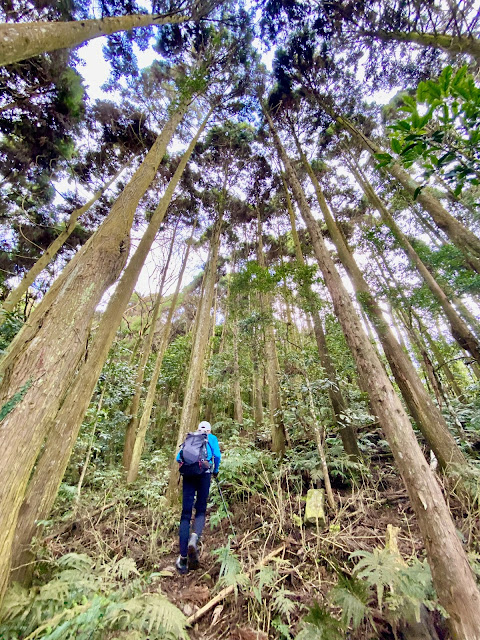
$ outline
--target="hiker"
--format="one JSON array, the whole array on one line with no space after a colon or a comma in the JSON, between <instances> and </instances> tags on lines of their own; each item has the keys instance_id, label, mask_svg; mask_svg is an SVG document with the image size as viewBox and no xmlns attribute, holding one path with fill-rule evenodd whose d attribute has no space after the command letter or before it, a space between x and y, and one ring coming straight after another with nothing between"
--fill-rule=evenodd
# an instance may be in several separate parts
<instances>
[{"instance_id":1,"label":"hiker","mask_svg":"<svg viewBox=\"0 0 480 640\"><path fill-rule=\"evenodd\" d=\"M179 573L184 574L190 569L196 569L198 565L198 559L197 544L203 530L205 522L207 502L210 488L211 476L217 477L221 458L221 454L217 437L211 433L211 424L207 421L201 421L196 432L188 434L176 458L180 465L179 470L183 477L183 492L182 511L179 532L180 555L176 562L176 567ZM190 536L190 524L195 496L196 494L195 511L195 518L193 526L193 531Z\"/></svg>"}]
</instances>

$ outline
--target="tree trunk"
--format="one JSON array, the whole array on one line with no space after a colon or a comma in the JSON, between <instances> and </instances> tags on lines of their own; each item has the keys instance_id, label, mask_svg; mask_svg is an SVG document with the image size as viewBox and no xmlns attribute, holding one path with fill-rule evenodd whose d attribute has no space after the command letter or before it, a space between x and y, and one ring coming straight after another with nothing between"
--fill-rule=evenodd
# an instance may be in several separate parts
<instances>
[{"instance_id":1,"label":"tree trunk","mask_svg":"<svg viewBox=\"0 0 480 640\"><path fill-rule=\"evenodd\" d=\"M86 204L72 212L64 230L53 241L41 256L23 277L21 281L17 287L11 291L3 303L2 310L6 312L12 312L18 303L26 293L40 273L45 269L68 239L75 229L77 221L80 217L92 207L118 178L125 168L124 165L101 189L100 188Z\"/></svg>"},{"instance_id":2,"label":"tree trunk","mask_svg":"<svg viewBox=\"0 0 480 640\"><path fill-rule=\"evenodd\" d=\"M463 35L454 36L446 34L429 33L409 32L388 32L380 30L378 31L361 31L362 35L370 36L385 42L394 41L412 43L425 47L441 49L451 55L455 55L461 53L467 53L480 62L480 42L476 37Z\"/></svg>"},{"instance_id":3,"label":"tree trunk","mask_svg":"<svg viewBox=\"0 0 480 640\"><path fill-rule=\"evenodd\" d=\"M243 424L243 406L241 394L240 365L239 367L238 338L238 324L236 318L234 318L232 326L233 354L234 358L233 365L233 384L234 406L234 419L238 424Z\"/></svg>"},{"instance_id":4,"label":"tree trunk","mask_svg":"<svg viewBox=\"0 0 480 640\"><path fill-rule=\"evenodd\" d=\"M223 221L223 197L219 213L215 223L210 243L209 258L204 277L204 292L200 306L198 319L194 336L187 380L185 385L184 398L178 433L176 451L179 449L188 432L196 429L199 415L201 386L203 377L203 368L207 349L214 290L217 274L217 267ZM177 491L178 463L173 460L170 472L169 485L167 491L167 495L170 502L174 502L177 497Z\"/></svg>"},{"instance_id":5,"label":"tree trunk","mask_svg":"<svg viewBox=\"0 0 480 640\"><path fill-rule=\"evenodd\" d=\"M65 48L72 48L92 39L122 31L129 31L133 29L152 25L179 24L186 22L190 17L175 14L165 15L132 14L121 16L96 19L61 22L40 22L6 23L0 25L0 65L5 66L43 53Z\"/></svg>"},{"instance_id":6,"label":"tree trunk","mask_svg":"<svg viewBox=\"0 0 480 640\"><path fill-rule=\"evenodd\" d=\"M272 319L267 320L264 327L265 341L265 363L268 386L268 393L272 440L272 450L283 457L285 450L286 435L283 421L280 388L278 376L280 370L275 341L275 333ZM257 260L260 267L266 268L263 250L262 229L260 215L258 215L257 238ZM266 315L273 314L272 301L270 294L260 292L260 304L262 313Z\"/></svg>"},{"instance_id":7,"label":"tree trunk","mask_svg":"<svg viewBox=\"0 0 480 640\"><path fill-rule=\"evenodd\" d=\"M450 214L428 188L424 188L419 194L416 199L430 215L439 228L444 231L453 244L462 252L468 265L474 270L480 273L480 240L476 235ZM320 99L320 103L327 113L340 124L343 128L351 133L374 158L377 153L382 153L382 149L359 130L346 118L337 114ZM393 162L385 168L388 173L398 181L405 190L413 197L420 185L397 163Z\"/></svg>"},{"instance_id":8,"label":"tree trunk","mask_svg":"<svg viewBox=\"0 0 480 640\"><path fill-rule=\"evenodd\" d=\"M160 373L164 355L167 348L170 335L172 319L175 311L178 298L184 273L188 262L188 258L196 225L196 220L189 241L178 277L176 287L162 333L162 337L157 354L153 373L149 385L141 418L138 424L138 429L135 434L135 439L133 444L131 457L127 475L127 483L132 483L137 479L139 466L144 445L146 433L150 422L151 415L156 393L157 384Z\"/></svg>"},{"instance_id":9,"label":"tree trunk","mask_svg":"<svg viewBox=\"0 0 480 640\"><path fill-rule=\"evenodd\" d=\"M173 231L166 262L162 270L161 280L153 311L151 324L143 346L140 359L138 363L137 372L133 397L128 408L127 414L131 416L126 429L122 462L126 473L130 469L137 430L139 422L139 410L146 364L151 351L164 289L165 282L173 250L177 228L179 223L178 217Z\"/></svg>"},{"instance_id":10,"label":"tree trunk","mask_svg":"<svg viewBox=\"0 0 480 640\"><path fill-rule=\"evenodd\" d=\"M409 357L405 354L385 320L381 308L371 294L370 290L345 241L337 226L323 195L320 185L303 152L299 146L303 162L314 185L319 204L332 240L337 249L339 257L353 283L359 301L372 322L403 397L420 429L436 456L442 468L447 470L450 464L466 466L466 461L455 441L441 413L432 401L424 387Z\"/></svg>"},{"instance_id":11,"label":"tree trunk","mask_svg":"<svg viewBox=\"0 0 480 640\"><path fill-rule=\"evenodd\" d=\"M353 460L359 460L361 456L354 429L350 424L346 424L343 417L347 411L347 405L340 388L338 376L328 350L320 314L314 307L315 300L311 288L307 293L307 304L311 309L310 314L313 324L313 328L321 364L329 381L328 393L331 404L334 423L338 430L345 451ZM283 183L289 215L297 262L304 267L305 262L296 226L296 219L287 184L282 176Z\"/></svg>"},{"instance_id":12,"label":"tree trunk","mask_svg":"<svg viewBox=\"0 0 480 640\"><path fill-rule=\"evenodd\" d=\"M353 162L347 161L347 165L352 172L368 198L380 214L383 222L391 231L398 243L405 252L413 265L418 271L426 284L444 312L450 324L452 335L461 347L470 353L475 360L480 364L480 345L473 334L448 299L447 294L451 296L451 292L445 292L427 268L407 238L399 228L390 212L382 201L377 195L365 175L362 175L361 170L354 166Z\"/></svg>"},{"instance_id":13,"label":"tree trunk","mask_svg":"<svg viewBox=\"0 0 480 640\"><path fill-rule=\"evenodd\" d=\"M394 390L363 329L352 302L345 288L326 247L318 225L311 212L299 181L284 149L269 114L265 111L278 153L285 167L289 181L309 232L314 252L333 301L335 311L356 362L364 386L368 389L372 405L392 450L394 458L405 484L422 533L436 591L440 602L449 615L448 623L455 640L477 640L480 636L480 594L440 488L421 451L410 423L401 403Z\"/></svg>"},{"instance_id":14,"label":"tree trunk","mask_svg":"<svg viewBox=\"0 0 480 640\"><path fill-rule=\"evenodd\" d=\"M60 404L47 427L53 424L48 433L48 438L29 484L16 526L14 558L14 566L22 565L21 556L28 547L35 532L36 521L43 520L48 516L62 479L83 418L87 409L92 394L125 309L131 297L139 274L163 219L175 189L196 143L210 115L210 112L183 157L158 206L154 213L137 249L129 262L103 315L96 333L87 349L82 352L83 359L72 386L66 389L68 400ZM9 564L10 549L5 544L5 553L8 548L9 556L2 554L1 558L7 568ZM28 476L38 454L36 453L28 472ZM21 503L24 492L16 498ZM10 526L15 526L15 522L12 518ZM58 341L58 331L55 336Z\"/></svg>"}]
</instances>

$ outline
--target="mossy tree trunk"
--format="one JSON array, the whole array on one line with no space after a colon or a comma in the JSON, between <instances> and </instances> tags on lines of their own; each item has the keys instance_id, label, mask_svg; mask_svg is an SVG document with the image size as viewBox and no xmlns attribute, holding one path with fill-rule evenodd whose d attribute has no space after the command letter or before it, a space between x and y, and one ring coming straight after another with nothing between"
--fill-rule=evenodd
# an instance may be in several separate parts
<instances>
[{"instance_id":1,"label":"mossy tree trunk","mask_svg":"<svg viewBox=\"0 0 480 640\"><path fill-rule=\"evenodd\" d=\"M303 164L309 175L315 189L317 199L331 238L336 248L341 261L352 281L359 302L372 322L403 397L419 428L434 452L442 468L447 470L450 464L465 466L466 461L449 430L445 420L425 389L411 360L401 347L385 319L378 303L371 294L370 290L329 208L317 179L300 146L298 144Z\"/></svg>"},{"instance_id":2,"label":"mossy tree trunk","mask_svg":"<svg viewBox=\"0 0 480 640\"><path fill-rule=\"evenodd\" d=\"M321 364L330 383L328 387L328 394L332 409L333 420L341 438L344 449L347 455L356 460L361 458L356 435L352 425L346 424L344 418L347 411L347 405L340 387L340 382L329 352L321 318L319 313L315 306L315 298L310 288L306 296L306 303L311 309L310 314L313 324L314 334ZM305 262L296 226L296 219L287 184L284 179L284 187L292 234L297 262L304 267Z\"/></svg>"},{"instance_id":3,"label":"mossy tree trunk","mask_svg":"<svg viewBox=\"0 0 480 640\"><path fill-rule=\"evenodd\" d=\"M133 14L121 16L96 19L61 22L40 22L6 23L0 25L0 65L3 66L45 53L60 49L75 47L92 39L122 31L126 31L151 25L180 24L189 20L189 16L177 15L164 15Z\"/></svg>"},{"instance_id":4,"label":"mossy tree trunk","mask_svg":"<svg viewBox=\"0 0 480 640\"><path fill-rule=\"evenodd\" d=\"M480 365L480 345L466 323L459 315L449 300L450 291L445 291L430 272L407 238L402 232L384 203L377 195L370 183L359 167L355 166L351 160L346 162L365 194L381 215L382 221L391 231L393 235L419 273L444 312L447 319L450 324L452 336L458 342L459 346L469 352Z\"/></svg>"},{"instance_id":5,"label":"mossy tree trunk","mask_svg":"<svg viewBox=\"0 0 480 640\"><path fill-rule=\"evenodd\" d=\"M203 294L198 312L198 317L196 321L187 379L185 386L183 406L181 412L176 451L179 449L188 432L196 429L199 417L200 403L200 396L203 377L203 370L207 351L214 291L217 274L217 268L223 222L224 204L224 198L221 198L218 216L214 225L210 243L209 256L204 278ZM178 463L173 459L171 468L167 495L170 502L174 502L177 498Z\"/></svg>"},{"instance_id":6,"label":"mossy tree trunk","mask_svg":"<svg viewBox=\"0 0 480 640\"><path fill-rule=\"evenodd\" d=\"M278 358L275 339L275 333L273 321L273 309L272 298L268 293L260 292L260 306L262 314L269 319L265 321L264 329L265 341L265 364L268 387L269 410L271 426L272 450L279 455L283 457L285 451L286 437L285 429L283 420L281 399L279 377L280 368ZM262 225L259 213L257 219L257 261L260 267L264 269L266 268L263 246L262 233Z\"/></svg>"},{"instance_id":7,"label":"mossy tree trunk","mask_svg":"<svg viewBox=\"0 0 480 640\"><path fill-rule=\"evenodd\" d=\"M162 336L155 360L155 364L150 381L141 417L138 423L138 428L135 432L135 436L132 448L132 452L127 470L127 483L132 483L137 479L140 462L146 435L151 416L156 394L156 388L162 365L165 352L167 348L170 335L172 320L179 294L183 277L188 261L189 252L192 245L193 235L196 226L195 222L190 240L187 246L180 271L178 277L176 287L162 332Z\"/></svg>"},{"instance_id":8,"label":"mossy tree trunk","mask_svg":"<svg viewBox=\"0 0 480 640\"><path fill-rule=\"evenodd\" d=\"M480 40L472 35L453 35L437 33L422 33L414 31L408 32L394 31L390 32L379 30L377 31L361 31L362 35L368 36L386 42L396 41L417 44L424 47L440 49L451 55L455 55L461 53L467 53L480 63Z\"/></svg>"},{"instance_id":9,"label":"mossy tree trunk","mask_svg":"<svg viewBox=\"0 0 480 640\"><path fill-rule=\"evenodd\" d=\"M312 245L326 285L331 295L335 311L355 360L364 388L368 389L370 401L394 456L395 462L402 476L420 527L432 573L433 581L440 602L449 615L448 624L455 640L476 639L480 636L480 594L437 480L428 466L422 453L407 415L370 342L364 331L357 313L326 246L317 223L310 210L307 200L297 176L283 147L270 115L264 109L278 154L282 161L291 187L310 235Z\"/></svg>"},{"instance_id":10,"label":"mossy tree trunk","mask_svg":"<svg viewBox=\"0 0 480 640\"><path fill-rule=\"evenodd\" d=\"M179 217L174 228L165 265L163 266L161 279L153 310L151 323L146 337L142 346L140 358L138 362L136 379L134 389L134 394L127 411L127 415L130 415L130 419L126 429L122 462L123 462L124 469L127 473L131 465L133 449L135 444L136 434L139 422L139 411L146 364L151 351L157 324L166 278L169 268L174 246L176 233L179 222Z\"/></svg>"},{"instance_id":11,"label":"mossy tree trunk","mask_svg":"<svg viewBox=\"0 0 480 640\"><path fill-rule=\"evenodd\" d=\"M36 522L47 519L62 479L81 424L111 345L133 291L140 272L163 219L176 187L201 132L207 121L208 115L201 128L185 153L160 202L153 214L149 224L125 270L101 319L99 326L88 347L82 351L82 361L71 386L66 388L68 395L62 405L59 402L55 413L46 426L47 437L43 449L24 495L17 497L22 505L16 526L13 556L14 560L13 566L19 566L24 563L22 559L26 553L36 529Z\"/></svg>"}]
</instances>

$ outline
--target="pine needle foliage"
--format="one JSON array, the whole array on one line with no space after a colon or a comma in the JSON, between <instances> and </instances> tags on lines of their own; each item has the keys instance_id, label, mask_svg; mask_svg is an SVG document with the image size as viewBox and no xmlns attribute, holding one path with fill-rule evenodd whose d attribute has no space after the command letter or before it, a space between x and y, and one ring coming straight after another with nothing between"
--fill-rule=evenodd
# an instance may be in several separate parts
<instances>
[{"instance_id":1,"label":"pine needle foliage","mask_svg":"<svg viewBox=\"0 0 480 640\"><path fill-rule=\"evenodd\" d=\"M95 563L88 555L71 553L60 558L50 580L44 584L26 589L15 583L7 592L0 614L0 637L15 640L102 640L107 632L121 631L151 640L172 639L187 639L185 615L161 593L141 592L148 584L136 576L140 575L132 558L115 559L108 563Z\"/></svg>"}]
</instances>

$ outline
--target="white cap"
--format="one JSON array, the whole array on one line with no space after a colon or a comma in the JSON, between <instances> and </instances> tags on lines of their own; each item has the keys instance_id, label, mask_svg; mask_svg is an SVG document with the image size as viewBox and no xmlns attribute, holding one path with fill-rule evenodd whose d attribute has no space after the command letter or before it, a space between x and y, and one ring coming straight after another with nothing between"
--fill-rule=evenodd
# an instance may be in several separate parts
<instances>
[{"instance_id":1,"label":"white cap","mask_svg":"<svg viewBox=\"0 0 480 640\"><path fill-rule=\"evenodd\" d=\"M198 426L198 431L208 433L212 432L211 431L211 424L207 421L201 421Z\"/></svg>"}]
</instances>

